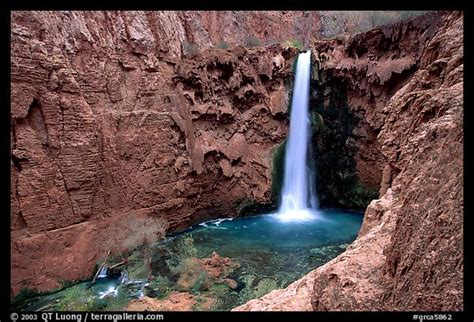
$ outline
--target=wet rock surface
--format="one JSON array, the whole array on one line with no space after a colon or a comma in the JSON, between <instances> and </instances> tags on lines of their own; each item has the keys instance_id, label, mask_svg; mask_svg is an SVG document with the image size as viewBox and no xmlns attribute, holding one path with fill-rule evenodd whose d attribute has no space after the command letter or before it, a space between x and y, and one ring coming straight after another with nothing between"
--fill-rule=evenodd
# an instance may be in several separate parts
<instances>
[{"instance_id":1,"label":"wet rock surface","mask_svg":"<svg viewBox=\"0 0 474 322\"><path fill-rule=\"evenodd\" d=\"M357 35L345 41L332 41L315 44L321 56L328 59L322 62L322 69L346 81L349 106L357 112L364 121L362 128L372 137L372 144L364 145L360 140L359 159L363 158L366 150L377 151L378 176L382 173L380 199L372 201L367 209L359 236L342 254L284 289L273 291L259 299L252 300L234 310L342 310L346 311L411 310L459 311L463 309L463 120L463 17L460 12L446 12L439 14L432 14L384 28ZM369 179L372 175L361 165L360 172Z\"/></svg>"}]
</instances>

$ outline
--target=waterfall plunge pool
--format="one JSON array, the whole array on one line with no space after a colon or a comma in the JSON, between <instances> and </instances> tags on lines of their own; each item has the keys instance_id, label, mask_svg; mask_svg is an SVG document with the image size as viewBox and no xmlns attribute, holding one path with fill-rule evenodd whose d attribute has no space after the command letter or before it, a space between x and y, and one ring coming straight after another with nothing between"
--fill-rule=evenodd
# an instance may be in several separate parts
<instances>
[{"instance_id":1,"label":"waterfall plunge pool","mask_svg":"<svg viewBox=\"0 0 474 322\"><path fill-rule=\"evenodd\" d=\"M18 305L16 309L25 311L46 310L123 310L130 301L147 296L165 301L173 292L186 292L192 295L196 303L189 309L196 310L229 310L251 299L260 297L274 289L282 288L339 255L356 238L363 219L363 213L333 209L323 209L312 212L308 220L294 221L286 221L275 214L269 214L233 219L217 219L198 224L183 232L169 236L158 242L140 247L126 255L128 263L125 267L121 278L100 278L93 284L89 281L79 283L52 294L32 297ZM219 255L212 261L213 251Z\"/></svg>"}]
</instances>

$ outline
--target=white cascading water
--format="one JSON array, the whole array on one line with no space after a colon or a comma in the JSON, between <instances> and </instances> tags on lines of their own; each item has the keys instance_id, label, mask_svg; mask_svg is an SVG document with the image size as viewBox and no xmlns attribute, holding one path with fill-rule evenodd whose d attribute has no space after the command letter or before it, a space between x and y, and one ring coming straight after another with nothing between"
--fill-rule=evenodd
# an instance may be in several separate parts
<instances>
[{"instance_id":1,"label":"white cascading water","mask_svg":"<svg viewBox=\"0 0 474 322\"><path fill-rule=\"evenodd\" d=\"M311 51L305 52L298 55L292 100L289 133L286 144L285 157L285 167L283 176L283 184L281 194L282 198L277 217L283 221L310 220L314 218L314 212L317 205L317 200L313 189L309 189L314 185L312 181L314 176L314 172L310 172L307 166L308 147L310 128L310 122L308 113L310 76L311 66Z\"/></svg>"},{"instance_id":2,"label":"white cascading water","mask_svg":"<svg viewBox=\"0 0 474 322\"><path fill-rule=\"evenodd\" d=\"M108 268L104 266L104 267L101 268L97 277L100 278L104 278L108 276L107 274L108 272Z\"/></svg>"}]
</instances>

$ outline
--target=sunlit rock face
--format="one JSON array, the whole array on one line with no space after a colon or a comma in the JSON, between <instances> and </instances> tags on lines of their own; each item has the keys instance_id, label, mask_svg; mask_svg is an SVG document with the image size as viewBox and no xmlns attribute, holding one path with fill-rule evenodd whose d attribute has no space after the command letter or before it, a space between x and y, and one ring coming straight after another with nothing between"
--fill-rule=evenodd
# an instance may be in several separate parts
<instances>
[{"instance_id":1,"label":"sunlit rock face","mask_svg":"<svg viewBox=\"0 0 474 322\"><path fill-rule=\"evenodd\" d=\"M463 311L463 112L463 17L461 12L443 12L420 17L413 20L359 34L345 40L324 41L314 44L320 55L322 71L345 82L349 108L363 120L355 134L360 176L369 182L374 173L381 177L380 198L371 202L367 209L359 236L341 255L282 290L276 290L259 299L250 301L235 310L330 310L359 311L383 310L396 311L422 310ZM364 164L369 158L375 158L376 172L372 172Z\"/></svg>"}]
</instances>

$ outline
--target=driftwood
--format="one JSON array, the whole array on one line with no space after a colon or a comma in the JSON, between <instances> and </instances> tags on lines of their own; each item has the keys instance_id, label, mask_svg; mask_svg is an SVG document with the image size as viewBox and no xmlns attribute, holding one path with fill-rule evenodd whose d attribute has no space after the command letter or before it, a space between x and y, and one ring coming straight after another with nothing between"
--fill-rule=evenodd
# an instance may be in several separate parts
<instances>
[{"instance_id":1,"label":"driftwood","mask_svg":"<svg viewBox=\"0 0 474 322\"><path fill-rule=\"evenodd\" d=\"M39 308L35 311L38 311L36 312L41 311L52 307L60 301L58 300L56 300L52 303L50 303L40 308Z\"/></svg>"},{"instance_id":2,"label":"driftwood","mask_svg":"<svg viewBox=\"0 0 474 322\"><path fill-rule=\"evenodd\" d=\"M110 249L107 254L106 258L102 264L101 264L94 277L91 284L92 285L95 281L99 273L105 265L111 252Z\"/></svg>"},{"instance_id":3,"label":"driftwood","mask_svg":"<svg viewBox=\"0 0 474 322\"><path fill-rule=\"evenodd\" d=\"M120 262L111 266L109 266L109 270L112 270L116 268L125 264L126 264L126 261L121 261L123 262Z\"/></svg>"}]
</instances>

